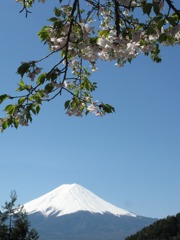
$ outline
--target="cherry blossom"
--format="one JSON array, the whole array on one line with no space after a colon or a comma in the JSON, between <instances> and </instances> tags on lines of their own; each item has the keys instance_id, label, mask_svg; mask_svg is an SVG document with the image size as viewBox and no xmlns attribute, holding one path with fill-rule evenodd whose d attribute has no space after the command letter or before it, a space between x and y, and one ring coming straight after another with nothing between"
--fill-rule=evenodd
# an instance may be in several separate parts
<instances>
[{"instance_id":1,"label":"cherry blossom","mask_svg":"<svg viewBox=\"0 0 180 240\"><path fill-rule=\"evenodd\" d=\"M41 106L43 102L52 100L66 92L71 96L64 104L67 116L82 116L86 114L92 113L97 116L102 116L108 113L112 113L116 110L110 105L99 102L93 100L93 92L97 87L97 83L91 81L90 75L100 70L99 61L107 61L120 68L140 55L143 54L150 56L153 61L160 62L160 46L171 46L180 43L180 14L173 1L167 0L112 0L114 1L106 0L93 1L87 0L74 0L68 1L62 0L55 6L53 17L49 19L50 24L44 27L39 31L38 35L43 43L47 45L49 49L49 54L41 59L24 62L19 66L17 72L20 76L19 88L16 90L21 93L19 96L11 96L7 94L0 95L0 103L17 99L17 103L10 104L5 107L6 117L0 119L0 129L4 129L10 126L27 125L32 121L32 114L38 114ZM23 5L21 12L25 11L28 18L29 8L33 6L37 2L45 3L45 0L15 0ZM54 65L50 66L46 73L43 69L43 61L53 55L58 55L58 60Z\"/></svg>"}]
</instances>

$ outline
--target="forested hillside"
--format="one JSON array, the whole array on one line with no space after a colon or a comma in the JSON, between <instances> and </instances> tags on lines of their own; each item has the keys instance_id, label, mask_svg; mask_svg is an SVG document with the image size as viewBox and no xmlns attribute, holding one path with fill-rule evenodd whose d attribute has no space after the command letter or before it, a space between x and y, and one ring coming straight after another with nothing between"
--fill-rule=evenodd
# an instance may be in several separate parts
<instances>
[{"instance_id":1,"label":"forested hillside","mask_svg":"<svg viewBox=\"0 0 180 240\"><path fill-rule=\"evenodd\" d=\"M140 231L138 232L134 235L127 237L126 240L180 240L180 213L179 213L175 216L169 216L165 219L163 219L159 220L148 227L144 228Z\"/></svg>"}]
</instances>

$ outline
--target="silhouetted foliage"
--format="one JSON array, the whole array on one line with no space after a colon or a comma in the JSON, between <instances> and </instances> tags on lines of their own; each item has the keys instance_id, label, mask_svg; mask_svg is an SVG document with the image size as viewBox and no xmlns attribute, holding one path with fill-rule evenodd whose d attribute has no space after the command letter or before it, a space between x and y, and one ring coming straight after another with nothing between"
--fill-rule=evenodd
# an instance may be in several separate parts
<instances>
[{"instance_id":1,"label":"silhouetted foliage","mask_svg":"<svg viewBox=\"0 0 180 240\"><path fill-rule=\"evenodd\" d=\"M5 204L2 208L2 212L0 209L0 240L37 240L39 237L36 230L34 229L28 229L30 228L30 224L26 213L22 206L15 206L15 203L17 199L16 192L12 190L11 194L10 198L11 198L10 202L5 202Z\"/></svg>"},{"instance_id":2,"label":"silhouetted foliage","mask_svg":"<svg viewBox=\"0 0 180 240\"><path fill-rule=\"evenodd\" d=\"M136 234L126 238L126 240L168 240L180 240L180 213L179 213L175 216L169 216L165 219L163 219L159 220L148 227L144 228L140 231L136 233Z\"/></svg>"}]
</instances>

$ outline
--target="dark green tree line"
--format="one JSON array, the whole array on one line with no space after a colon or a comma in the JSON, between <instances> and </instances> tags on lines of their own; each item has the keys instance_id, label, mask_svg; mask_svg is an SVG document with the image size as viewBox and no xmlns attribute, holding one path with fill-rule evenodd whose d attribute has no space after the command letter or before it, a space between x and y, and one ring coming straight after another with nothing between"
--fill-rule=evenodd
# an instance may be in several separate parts
<instances>
[{"instance_id":1,"label":"dark green tree line","mask_svg":"<svg viewBox=\"0 0 180 240\"><path fill-rule=\"evenodd\" d=\"M147 227L136 233L136 234L126 238L126 240L180 240L180 213L179 213L175 216L169 216L165 219L158 220L158 221Z\"/></svg>"},{"instance_id":2,"label":"dark green tree line","mask_svg":"<svg viewBox=\"0 0 180 240\"><path fill-rule=\"evenodd\" d=\"M17 196L15 191L12 191L10 197L10 201L5 203L1 210L0 211L0 240L37 240L39 237L37 231L34 229L30 229L30 223L29 223L27 214L24 209L23 206L16 206L16 204Z\"/></svg>"}]
</instances>

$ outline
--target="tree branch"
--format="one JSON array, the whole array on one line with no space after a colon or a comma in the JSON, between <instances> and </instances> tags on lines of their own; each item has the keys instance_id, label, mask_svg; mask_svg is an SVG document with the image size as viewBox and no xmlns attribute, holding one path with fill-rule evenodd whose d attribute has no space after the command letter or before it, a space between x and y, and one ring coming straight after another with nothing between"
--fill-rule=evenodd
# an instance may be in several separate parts
<instances>
[{"instance_id":1,"label":"tree branch","mask_svg":"<svg viewBox=\"0 0 180 240\"><path fill-rule=\"evenodd\" d=\"M177 15L179 18L180 20L180 10L177 10L172 3L172 1L170 0L166 0L166 1L170 8L174 10L174 11Z\"/></svg>"},{"instance_id":2,"label":"tree branch","mask_svg":"<svg viewBox=\"0 0 180 240\"><path fill-rule=\"evenodd\" d=\"M115 15L115 20L116 32L117 38L120 34L120 24L119 26L120 22L119 8L119 4L117 0L114 0Z\"/></svg>"}]
</instances>

